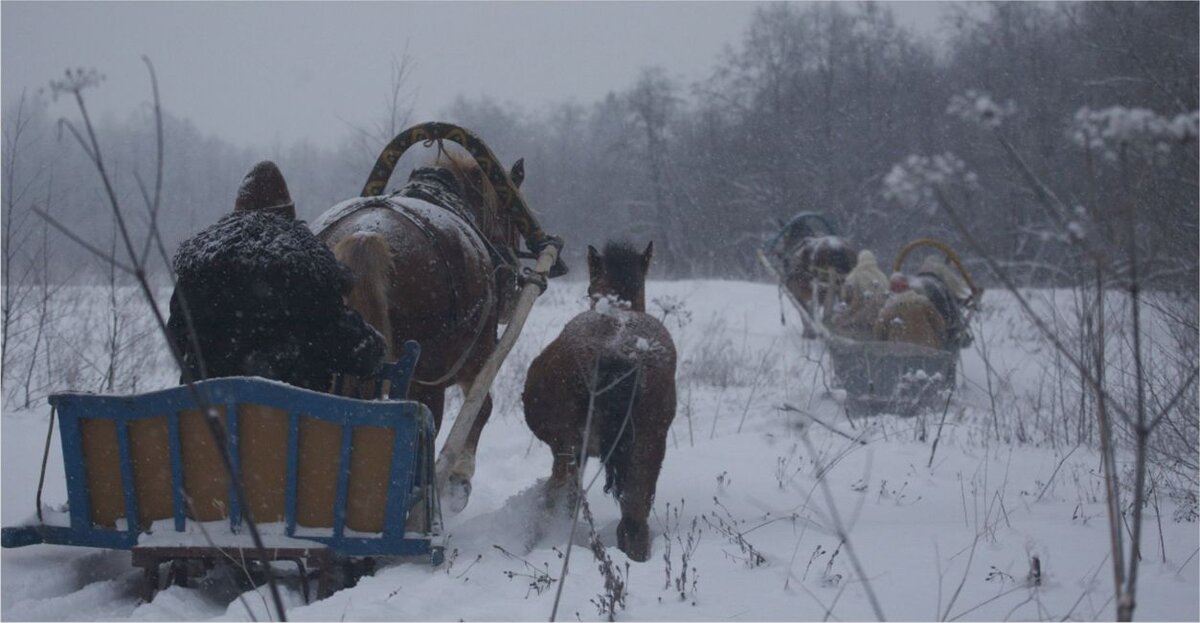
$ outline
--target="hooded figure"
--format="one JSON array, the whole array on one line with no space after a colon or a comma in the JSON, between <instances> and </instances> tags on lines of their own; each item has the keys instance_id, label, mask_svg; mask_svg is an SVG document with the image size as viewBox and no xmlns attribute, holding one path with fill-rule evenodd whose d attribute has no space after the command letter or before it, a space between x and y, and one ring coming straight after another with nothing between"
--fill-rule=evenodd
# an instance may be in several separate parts
<instances>
[{"instance_id":1,"label":"hooded figure","mask_svg":"<svg viewBox=\"0 0 1200 623\"><path fill-rule=\"evenodd\" d=\"M970 295L970 290L956 272L949 267L938 255L930 255L924 258L917 271L917 276L909 282L912 289L929 299L943 319L946 327L946 348L963 348L970 344L971 337L964 324L962 306Z\"/></svg>"},{"instance_id":2,"label":"hooded figure","mask_svg":"<svg viewBox=\"0 0 1200 623\"><path fill-rule=\"evenodd\" d=\"M301 221L294 220L294 207L282 176L274 164L266 160L254 166L239 189L234 212L180 245L172 263L178 279L171 299L168 330L187 367L182 378L202 379L201 359L208 378L231 376L260 376L319 391L328 391L332 373L368 375L377 370L385 352L383 338L343 301L352 283L352 275ZM199 350L198 356L190 340L185 302Z\"/></svg>"},{"instance_id":3,"label":"hooded figure","mask_svg":"<svg viewBox=\"0 0 1200 623\"><path fill-rule=\"evenodd\" d=\"M260 211L274 214L290 220L295 220L295 208L285 181L278 167L272 161L261 161L255 165L244 178L235 200L234 212Z\"/></svg>"},{"instance_id":4,"label":"hooded figure","mask_svg":"<svg viewBox=\"0 0 1200 623\"><path fill-rule=\"evenodd\" d=\"M945 322L928 298L910 289L906 277L898 272L891 276L890 284L892 293L887 299L874 324L874 336L876 340L884 341L905 342L936 349L945 349Z\"/></svg>"},{"instance_id":5,"label":"hooded figure","mask_svg":"<svg viewBox=\"0 0 1200 623\"><path fill-rule=\"evenodd\" d=\"M868 250L863 250L858 254L857 263L847 276L841 290L841 296L844 306L833 321L833 328L839 334L856 340L868 340L872 338L873 324L886 299L888 291L888 279L879 268L874 254Z\"/></svg>"}]
</instances>

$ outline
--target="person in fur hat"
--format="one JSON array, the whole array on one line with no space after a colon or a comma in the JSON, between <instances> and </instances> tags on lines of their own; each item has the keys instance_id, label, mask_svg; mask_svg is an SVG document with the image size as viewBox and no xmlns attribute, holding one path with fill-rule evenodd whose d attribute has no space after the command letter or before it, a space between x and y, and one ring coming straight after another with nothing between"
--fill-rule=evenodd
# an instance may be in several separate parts
<instances>
[{"instance_id":1,"label":"person in fur hat","mask_svg":"<svg viewBox=\"0 0 1200 623\"><path fill-rule=\"evenodd\" d=\"M856 265L847 276L841 290L841 299L844 304L832 323L834 331L843 336L858 340L868 340L873 338L873 324L886 299L888 292L888 279L879 268L874 254L868 250L863 250L858 255Z\"/></svg>"},{"instance_id":2,"label":"person in fur hat","mask_svg":"<svg viewBox=\"0 0 1200 623\"><path fill-rule=\"evenodd\" d=\"M183 356L184 369L181 380L236 376L259 376L318 391L328 391L332 373L368 375L377 370L385 353L384 339L343 301L352 283L352 275L295 215L295 210L281 173L274 164L266 160L255 165L240 186L233 212L181 244L172 262L178 279L170 301L169 335Z\"/></svg>"},{"instance_id":3,"label":"person in fur hat","mask_svg":"<svg viewBox=\"0 0 1200 623\"><path fill-rule=\"evenodd\" d=\"M907 278L902 273L894 273L890 280L891 292L874 322L874 338L881 341L905 342L936 349L945 349L945 322L928 298L910 289Z\"/></svg>"}]
</instances>

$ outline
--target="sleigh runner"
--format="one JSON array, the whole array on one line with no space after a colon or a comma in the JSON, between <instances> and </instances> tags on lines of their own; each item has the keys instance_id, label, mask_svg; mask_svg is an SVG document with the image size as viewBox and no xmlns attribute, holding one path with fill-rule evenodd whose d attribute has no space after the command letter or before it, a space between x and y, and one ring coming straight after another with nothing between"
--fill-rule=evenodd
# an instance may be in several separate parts
<instances>
[{"instance_id":1,"label":"sleigh runner","mask_svg":"<svg viewBox=\"0 0 1200 623\"><path fill-rule=\"evenodd\" d=\"M42 543L132 550L134 564L145 568L149 595L157 588L160 562L258 559L241 522L243 508L252 511L272 560L295 560L306 576L311 569L319 578L319 597L333 589L332 578L352 556L425 556L435 564L441 561L440 516L432 470L434 433L428 408L404 397L420 349L410 342L401 361L387 366L380 378L382 400L359 400L320 393L254 377L213 378L193 385L133 396L110 396L71 392L50 397L58 422L68 493L66 512L54 513L40 506L37 524L3 529L3 547L18 547ZM239 496L220 464L197 395L216 410L229 433L227 447L246 496ZM183 584L197 565L172 564L175 582Z\"/></svg>"}]
</instances>

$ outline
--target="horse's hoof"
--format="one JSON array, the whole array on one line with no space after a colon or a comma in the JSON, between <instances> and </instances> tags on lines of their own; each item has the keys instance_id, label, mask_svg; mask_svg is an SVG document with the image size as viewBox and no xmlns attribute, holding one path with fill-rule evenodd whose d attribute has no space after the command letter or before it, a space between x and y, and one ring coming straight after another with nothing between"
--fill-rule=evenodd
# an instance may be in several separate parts
<instances>
[{"instance_id":1,"label":"horse's hoof","mask_svg":"<svg viewBox=\"0 0 1200 623\"><path fill-rule=\"evenodd\" d=\"M637 522L623 517L618 526L617 532L618 548L622 551L633 561L642 562L649 560L652 550L648 525L645 521Z\"/></svg>"},{"instance_id":2,"label":"horse's hoof","mask_svg":"<svg viewBox=\"0 0 1200 623\"><path fill-rule=\"evenodd\" d=\"M466 507L468 503L471 491L471 485L470 481L456 479L452 478L446 486L446 490L443 495L443 508L453 514L461 513Z\"/></svg>"}]
</instances>

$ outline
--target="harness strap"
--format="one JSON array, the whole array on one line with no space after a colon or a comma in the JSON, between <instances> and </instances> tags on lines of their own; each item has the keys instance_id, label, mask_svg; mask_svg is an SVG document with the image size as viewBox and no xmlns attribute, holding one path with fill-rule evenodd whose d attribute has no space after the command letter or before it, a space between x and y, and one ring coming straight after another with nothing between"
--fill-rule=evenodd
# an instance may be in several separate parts
<instances>
[{"instance_id":1,"label":"harness strap","mask_svg":"<svg viewBox=\"0 0 1200 623\"><path fill-rule=\"evenodd\" d=\"M392 192L389 196L399 196L416 198L449 210L460 218L479 238L497 266L504 265L512 266L516 265L511 255L502 253L480 229L473 214L463 204L461 198L454 189L457 182L453 180L453 174L446 169L437 167L422 167L413 172L409 181L406 185Z\"/></svg>"},{"instance_id":2,"label":"harness strap","mask_svg":"<svg viewBox=\"0 0 1200 623\"><path fill-rule=\"evenodd\" d=\"M428 381L413 377L413 382L425 386L440 386L452 379L457 375L477 346L487 321L488 310L495 306L495 284L488 291L488 297L479 311L475 329L470 344L450 368L441 376L436 379ZM454 277L453 271L449 270L449 263L440 245L436 245L436 239L426 223L407 211L393 208L389 202L387 206L414 225L429 239L442 261L444 272L449 283L451 326L456 328L460 320L454 315L457 305L459 296L458 287Z\"/></svg>"}]
</instances>

